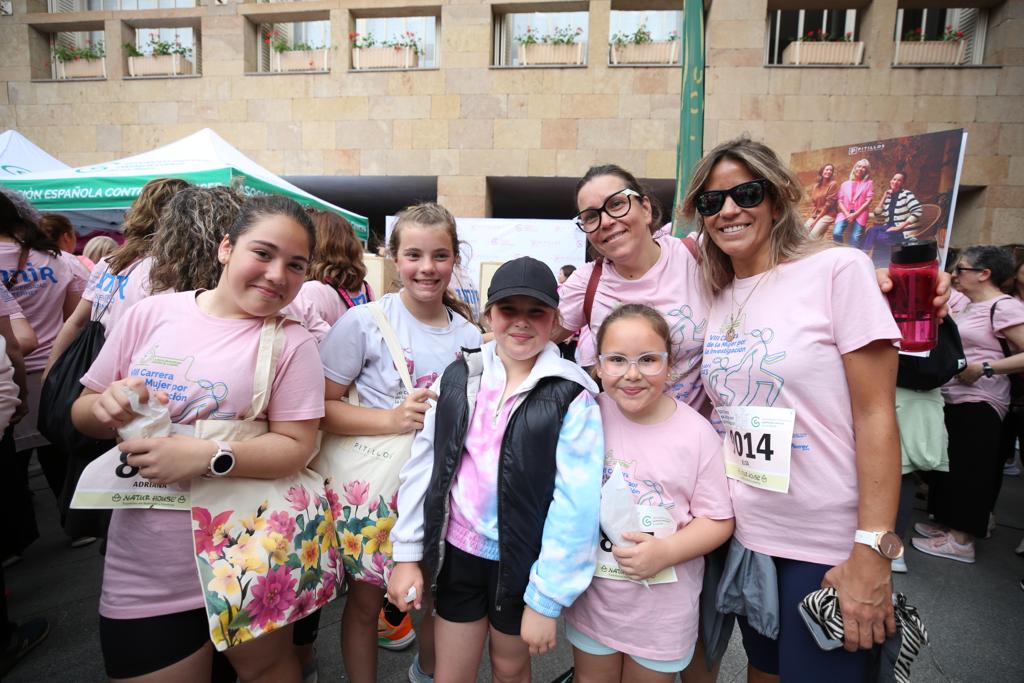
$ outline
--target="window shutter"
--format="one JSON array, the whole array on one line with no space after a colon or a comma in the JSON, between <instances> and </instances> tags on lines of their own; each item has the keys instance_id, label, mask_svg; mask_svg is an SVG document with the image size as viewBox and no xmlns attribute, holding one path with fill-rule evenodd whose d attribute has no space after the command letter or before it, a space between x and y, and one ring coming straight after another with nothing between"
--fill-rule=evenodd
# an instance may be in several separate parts
<instances>
[{"instance_id":1,"label":"window shutter","mask_svg":"<svg viewBox=\"0 0 1024 683\"><path fill-rule=\"evenodd\" d=\"M971 64L981 64L984 56L984 42L987 23L987 10L976 8L960 8L949 11L952 15L947 22L953 26L953 30L963 32L965 45L964 56L964 63Z\"/></svg>"}]
</instances>

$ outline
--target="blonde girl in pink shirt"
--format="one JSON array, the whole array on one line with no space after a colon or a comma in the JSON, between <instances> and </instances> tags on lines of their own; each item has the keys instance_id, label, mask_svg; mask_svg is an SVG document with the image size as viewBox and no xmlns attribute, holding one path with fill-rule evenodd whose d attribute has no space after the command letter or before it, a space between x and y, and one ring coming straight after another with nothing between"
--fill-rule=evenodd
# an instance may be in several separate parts
<instances>
[{"instance_id":1,"label":"blonde girl in pink shirt","mask_svg":"<svg viewBox=\"0 0 1024 683\"><path fill-rule=\"evenodd\" d=\"M218 246L217 258L224 267L215 288L149 297L135 305L116 326L82 382L86 388L73 406L71 418L80 432L103 439L135 417L122 388L131 386L145 402L150 396L146 376L173 388L152 394L167 405L174 423L187 426L199 419L233 419L251 407L257 351L265 318L275 316L293 299L302 284L316 238L308 216L298 204L281 196L250 199ZM213 651L202 583L198 580L189 510L118 509L112 516L100 606L100 640L108 676L113 680L142 678L153 683L209 680ZM290 476L306 465L316 445L318 420L323 415L322 372L314 339L299 325L288 322L264 418L270 431L252 439L221 444L187 435L122 441L125 463L151 482L171 484L214 474L212 458L230 451L232 466L217 476L275 479ZM288 625L225 650L240 681L296 683L302 679L292 645L292 625Z\"/></svg>"},{"instance_id":2,"label":"blonde girl in pink shirt","mask_svg":"<svg viewBox=\"0 0 1024 683\"><path fill-rule=\"evenodd\" d=\"M881 293L869 258L859 251L814 242L802 227L797 209L802 190L796 178L767 146L741 137L717 146L695 165L683 206L686 215L697 218L705 238L700 241L704 278L713 297L702 362L702 377L726 436L723 452L737 524L727 566L758 554L756 567L774 566L755 577L779 590L774 630L760 619L738 617L748 658L748 681L801 680L862 681L870 664L867 651L895 632L889 563L903 554L894 527L900 480L900 449L894 409L898 330ZM845 627L845 650L820 650L796 611L801 599L824 585L836 587ZM760 603L752 612L761 617L772 611Z\"/></svg>"},{"instance_id":3,"label":"blonde girl in pink shirt","mask_svg":"<svg viewBox=\"0 0 1024 683\"><path fill-rule=\"evenodd\" d=\"M850 222L854 223L853 231L848 244L859 249L866 227L869 213L868 208L873 198L873 182L870 178L870 162L866 159L860 159L854 166L850 173L849 179L840 186L838 197L838 211L833 233L833 238L836 243L842 244L845 230Z\"/></svg>"}]
</instances>

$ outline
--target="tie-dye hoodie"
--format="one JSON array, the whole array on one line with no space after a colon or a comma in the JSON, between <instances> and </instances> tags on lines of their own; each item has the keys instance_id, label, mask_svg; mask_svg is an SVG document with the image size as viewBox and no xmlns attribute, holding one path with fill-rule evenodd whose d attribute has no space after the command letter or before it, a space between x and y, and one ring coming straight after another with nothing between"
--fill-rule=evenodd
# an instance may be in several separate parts
<instances>
[{"instance_id":1,"label":"tie-dye hoodie","mask_svg":"<svg viewBox=\"0 0 1024 683\"><path fill-rule=\"evenodd\" d=\"M560 377L581 384L585 389L570 405L562 425L556 449L555 491L544 526L540 556L532 566L524 602L543 616L556 617L586 589L593 577L598 539L600 491L603 462L603 436L600 413L593 396L598 388L580 367L561 358L554 343L546 345L527 379L499 406L507 378L492 341L482 347L483 374L472 411L464 449L451 494L451 513L446 540L462 550L487 559L498 560L497 488L498 453L509 417L539 380L545 377ZM411 458L402 471L398 500L399 518L391 534L396 562L421 560L423 556L423 503L433 467L433 448L436 411L432 408L426 415L424 427L415 440ZM439 394L443 375L432 389Z\"/></svg>"}]
</instances>

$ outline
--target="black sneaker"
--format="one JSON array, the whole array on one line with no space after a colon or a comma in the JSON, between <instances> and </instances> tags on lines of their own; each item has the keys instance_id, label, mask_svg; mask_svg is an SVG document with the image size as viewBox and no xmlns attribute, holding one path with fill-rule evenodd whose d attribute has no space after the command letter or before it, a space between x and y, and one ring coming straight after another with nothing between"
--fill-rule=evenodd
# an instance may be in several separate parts
<instances>
[{"instance_id":1,"label":"black sneaker","mask_svg":"<svg viewBox=\"0 0 1024 683\"><path fill-rule=\"evenodd\" d=\"M19 625L15 630L12 641L4 652L0 664L0 676L7 674L17 663L46 638L49 630L48 622L42 618L36 618Z\"/></svg>"},{"instance_id":2,"label":"black sneaker","mask_svg":"<svg viewBox=\"0 0 1024 683\"><path fill-rule=\"evenodd\" d=\"M572 683L574 680L575 671L574 668L570 668L569 670L556 678L551 683Z\"/></svg>"}]
</instances>

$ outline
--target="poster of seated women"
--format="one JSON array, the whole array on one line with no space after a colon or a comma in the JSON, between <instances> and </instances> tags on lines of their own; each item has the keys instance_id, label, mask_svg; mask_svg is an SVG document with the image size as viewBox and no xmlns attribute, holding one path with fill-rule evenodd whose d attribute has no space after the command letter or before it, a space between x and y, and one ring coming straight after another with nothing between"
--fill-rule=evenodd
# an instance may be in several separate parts
<instances>
[{"instance_id":1,"label":"poster of seated women","mask_svg":"<svg viewBox=\"0 0 1024 683\"><path fill-rule=\"evenodd\" d=\"M963 128L912 136L866 142L793 154L790 162L805 191L801 209L806 228L814 237L858 248L866 252L879 268L888 265L892 246L911 239L937 241L940 257L940 266L944 267L951 232L967 138Z\"/></svg>"}]
</instances>

